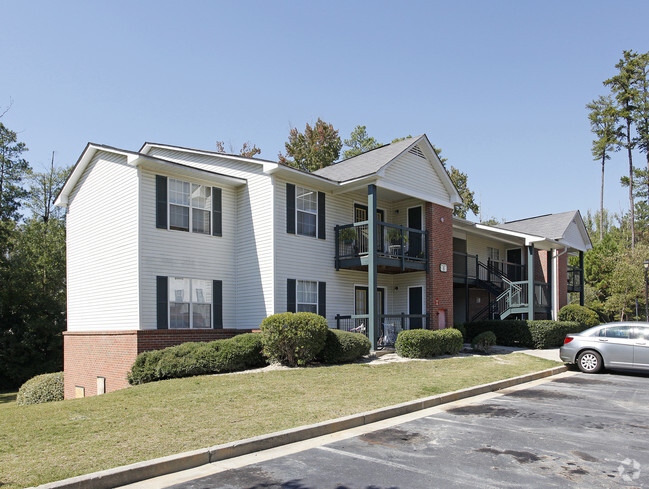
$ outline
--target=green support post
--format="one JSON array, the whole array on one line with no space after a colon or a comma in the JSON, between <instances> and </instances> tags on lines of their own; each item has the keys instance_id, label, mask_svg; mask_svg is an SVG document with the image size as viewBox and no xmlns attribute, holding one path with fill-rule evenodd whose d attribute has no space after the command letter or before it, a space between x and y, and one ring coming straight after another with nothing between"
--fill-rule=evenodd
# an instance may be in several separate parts
<instances>
[{"instance_id":1,"label":"green support post","mask_svg":"<svg viewBox=\"0 0 649 489\"><path fill-rule=\"evenodd\" d=\"M369 315L368 328L369 337L372 345L372 350L376 350L377 344L377 336L379 323L378 314L377 281L377 242L376 238L377 232L377 195L376 185L370 184L368 187L368 313Z\"/></svg>"},{"instance_id":2,"label":"green support post","mask_svg":"<svg viewBox=\"0 0 649 489\"><path fill-rule=\"evenodd\" d=\"M532 244L527 247L528 284L528 320L534 320L534 283L535 279L534 266L534 245Z\"/></svg>"}]
</instances>

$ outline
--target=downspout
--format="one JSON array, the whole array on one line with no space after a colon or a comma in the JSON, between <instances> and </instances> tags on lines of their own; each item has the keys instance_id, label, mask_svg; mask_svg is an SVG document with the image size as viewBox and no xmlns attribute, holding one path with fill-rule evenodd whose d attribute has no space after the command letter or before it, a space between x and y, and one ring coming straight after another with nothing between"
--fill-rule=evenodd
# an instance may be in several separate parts
<instances>
[{"instance_id":1,"label":"downspout","mask_svg":"<svg viewBox=\"0 0 649 489\"><path fill-rule=\"evenodd\" d=\"M551 259L555 261L552 266L553 270L551 288L552 286L551 301L552 319L556 321L558 318L559 290L559 265L558 258L567 253L568 249L567 247L564 247L563 251L557 254L557 249L552 249Z\"/></svg>"}]
</instances>

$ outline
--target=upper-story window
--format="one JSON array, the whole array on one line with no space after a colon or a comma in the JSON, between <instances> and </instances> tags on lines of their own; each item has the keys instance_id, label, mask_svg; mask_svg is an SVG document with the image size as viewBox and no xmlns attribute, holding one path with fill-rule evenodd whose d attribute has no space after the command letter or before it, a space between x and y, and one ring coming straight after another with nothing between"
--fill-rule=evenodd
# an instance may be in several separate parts
<instances>
[{"instance_id":1,"label":"upper-story window","mask_svg":"<svg viewBox=\"0 0 649 489\"><path fill-rule=\"evenodd\" d=\"M296 186L296 193L297 227L297 234L316 237L317 219L318 205L316 192L302 187Z\"/></svg>"},{"instance_id":2,"label":"upper-story window","mask_svg":"<svg viewBox=\"0 0 649 489\"><path fill-rule=\"evenodd\" d=\"M169 228L174 230L189 231L195 233L210 234L211 213L212 205L211 187L196 184L169 178Z\"/></svg>"}]
</instances>

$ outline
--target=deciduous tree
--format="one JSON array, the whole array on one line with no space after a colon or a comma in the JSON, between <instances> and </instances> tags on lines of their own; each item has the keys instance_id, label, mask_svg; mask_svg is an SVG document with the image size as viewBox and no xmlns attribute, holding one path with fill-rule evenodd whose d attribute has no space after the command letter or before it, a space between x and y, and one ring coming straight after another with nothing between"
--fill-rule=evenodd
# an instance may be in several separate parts
<instances>
[{"instance_id":1,"label":"deciduous tree","mask_svg":"<svg viewBox=\"0 0 649 489\"><path fill-rule=\"evenodd\" d=\"M304 133L299 132L295 127L290 130L289 139L285 144L286 156L281 153L278 153L279 163L310 172L329 166L339 158L342 143L337 130L334 129L332 124L324 122L320 117L312 128L307 122Z\"/></svg>"},{"instance_id":2,"label":"deciduous tree","mask_svg":"<svg viewBox=\"0 0 649 489\"><path fill-rule=\"evenodd\" d=\"M261 149L257 148L256 145L249 142L244 142L238 154L245 157L254 158L254 156L261 153ZM217 152L226 154L225 146L223 141L216 141ZM234 151L231 143L230 146L230 153L231 155Z\"/></svg>"}]
</instances>

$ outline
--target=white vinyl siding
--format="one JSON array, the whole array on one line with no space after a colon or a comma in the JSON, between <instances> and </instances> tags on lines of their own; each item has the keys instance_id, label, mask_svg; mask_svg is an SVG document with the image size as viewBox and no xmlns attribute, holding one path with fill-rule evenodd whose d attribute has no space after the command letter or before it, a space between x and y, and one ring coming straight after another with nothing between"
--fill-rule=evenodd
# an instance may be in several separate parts
<instances>
[{"instance_id":1,"label":"white vinyl siding","mask_svg":"<svg viewBox=\"0 0 649 489\"><path fill-rule=\"evenodd\" d=\"M353 223L354 219L354 203L367 205L367 190L363 189L353 193L337 194L326 192L325 201L325 223L327 240L315 240L309 237L286 233L286 180L276 178L275 183L275 237L276 243L275 312L285 312L287 307L286 279L326 282L326 318L331 329L336 327L335 316L354 314L355 286L367 286L368 278L367 272L342 269L336 272L334 263L335 249L334 226ZM416 272L403 274L378 274L378 286L385 288L386 313L407 313L407 286L421 285L425 290L425 272ZM422 205L422 221L425 226L425 204L417 199L405 198L394 203L379 200L378 204L385 212L385 221L406 226L408 206ZM296 294L296 302L300 302Z\"/></svg>"},{"instance_id":2,"label":"white vinyl siding","mask_svg":"<svg viewBox=\"0 0 649 489\"><path fill-rule=\"evenodd\" d=\"M438 203L450 201L450 196L432 164L426 159L422 158L411 153L405 153L387 167L383 180L388 184L396 185L398 188L412 191L411 195L431 195L437 199Z\"/></svg>"},{"instance_id":3,"label":"white vinyl siding","mask_svg":"<svg viewBox=\"0 0 649 489\"><path fill-rule=\"evenodd\" d=\"M138 253L138 186L137 169L127 164L126 157L99 151L88 166L70 196L66 221L67 233L67 326L69 331L133 330L139 328Z\"/></svg>"},{"instance_id":4,"label":"white vinyl siding","mask_svg":"<svg viewBox=\"0 0 649 489\"><path fill-rule=\"evenodd\" d=\"M218 239L223 245L209 255L211 261L207 271L199 275L223 280L223 328L257 328L265 317L274 313L274 283L273 279L275 255L273 228L273 196L272 177L263 173L261 164L238 161L213 156L196 154L165 148L153 147L148 154L198 168L246 179L248 184L235 188L223 188L223 237ZM150 277L143 273L143 280L155 281L155 274ZM145 210L152 213L149 219L155 219L155 208ZM195 270L202 267L196 260L192 264ZM191 273L179 270L173 274ZM142 284L142 290L147 290L148 285ZM143 229L150 230L148 225L142 225ZM148 300L155 301L154 293ZM156 322L148 321L151 328ZM219 273L209 272L218 268ZM174 233L186 237L186 233Z\"/></svg>"},{"instance_id":5,"label":"white vinyl siding","mask_svg":"<svg viewBox=\"0 0 649 489\"><path fill-rule=\"evenodd\" d=\"M488 258L491 258L489 248L494 249L498 251L501 260L503 260L506 255L506 248L513 248L516 246L507 244L488 238L472 234L467 234L467 253L471 255L477 255L481 262L486 263Z\"/></svg>"}]
</instances>

